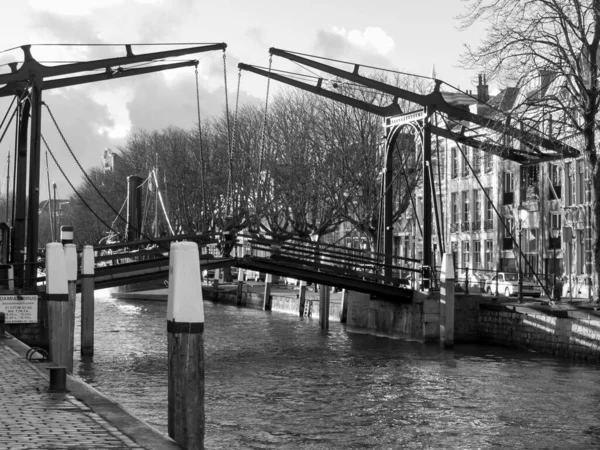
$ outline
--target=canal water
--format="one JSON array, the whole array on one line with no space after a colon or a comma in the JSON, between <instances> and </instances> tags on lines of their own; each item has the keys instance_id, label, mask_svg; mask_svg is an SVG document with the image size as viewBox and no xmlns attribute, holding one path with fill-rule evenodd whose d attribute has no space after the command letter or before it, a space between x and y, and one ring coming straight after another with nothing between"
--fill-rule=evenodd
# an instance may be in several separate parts
<instances>
[{"instance_id":1,"label":"canal water","mask_svg":"<svg viewBox=\"0 0 600 450\"><path fill-rule=\"evenodd\" d=\"M438 449L537 448L578 449L600 448L600 368L534 353L484 346L458 345L451 351L444 351L437 345L402 341L348 332L340 323L331 323L329 332L321 331L316 320L205 302L206 449ZM91 385L116 400L137 416L167 434L167 363L166 302L111 299L103 290L96 293L95 356L88 362L79 358L79 329L76 329L75 373Z\"/></svg>"}]
</instances>

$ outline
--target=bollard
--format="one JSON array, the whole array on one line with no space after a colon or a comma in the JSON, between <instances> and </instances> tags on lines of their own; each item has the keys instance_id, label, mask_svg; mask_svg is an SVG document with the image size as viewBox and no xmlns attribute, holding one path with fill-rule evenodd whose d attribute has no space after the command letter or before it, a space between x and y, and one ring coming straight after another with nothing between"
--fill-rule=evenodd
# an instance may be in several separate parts
<instances>
[{"instance_id":1,"label":"bollard","mask_svg":"<svg viewBox=\"0 0 600 450\"><path fill-rule=\"evenodd\" d=\"M243 299L244 269L239 268L241 269L238 269L237 290L236 295L236 304L237 306L241 306L246 302L243 302Z\"/></svg>"},{"instance_id":2,"label":"bollard","mask_svg":"<svg viewBox=\"0 0 600 450\"><path fill-rule=\"evenodd\" d=\"M442 284L440 290L440 343L443 347L448 348L453 347L454 343L454 325L455 303L455 285L454 268L452 254L447 253L443 255L442 261L441 278Z\"/></svg>"},{"instance_id":3,"label":"bollard","mask_svg":"<svg viewBox=\"0 0 600 450\"><path fill-rule=\"evenodd\" d=\"M265 284L263 304L263 310L266 311L271 311L272 307L271 289L272 285L272 275L270 274L266 274L265 277Z\"/></svg>"},{"instance_id":4,"label":"bollard","mask_svg":"<svg viewBox=\"0 0 600 450\"><path fill-rule=\"evenodd\" d=\"M59 366L66 366L68 359L68 325L69 307L68 288L65 257L62 244L58 243L48 243L46 246L46 295L48 315L49 352L51 361Z\"/></svg>"},{"instance_id":5,"label":"bollard","mask_svg":"<svg viewBox=\"0 0 600 450\"><path fill-rule=\"evenodd\" d=\"M340 323L346 323L347 321L348 302L349 296L349 292L346 288L342 290L341 298L340 319Z\"/></svg>"},{"instance_id":6,"label":"bollard","mask_svg":"<svg viewBox=\"0 0 600 450\"><path fill-rule=\"evenodd\" d=\"M319 323L321 328L327 330L329 327L329 322L330 300L330 291L329 286L321 285L319 292L320 299L319 304Z\"/></svg>"},{"instance_id":7,"label":"bollard","mask_svg":"<svg viewBox=\"0 0 600 450\"><path fill-rule=\"evenodd\" d=\"M299 291L299 316L302 317L304 316L306 305L306 289L307 291L306 281L302 280L300 280Z\"/></svg>"},{"instance_id":8,"label":"bollard","mask_svg":"<svg viewBox=\"0 0 600 450\"><path fill-rule=\"evenodd\" d=\"M0 312L0 339L4 339L6 337L5 326L5 314L4 312Z\"/></svg>"},{"instance_id":9,"label":"bollard","mask_svg":"<svg viewBox=\"0 0 600 450\"><path fill-rule=\"evenodd\" d=\"M81 269L81 345L80 352L82 356L93 356L94 350L94 300L95 291L94 270L94 251L93 246L85 245L83 251Z\"/></svg>"},{"instance_id":10,"label":"bollard","mask_svg":"<svg viewBox=\"0 0 600 450\"><path fill-rule=\"evenodd\" d=\"M71 226L61 226L60 236L61 242L62 245L71 244L73 243L74 236L73 227Z\"/></svg>"},{"instance_id":11,"label":"bollard","mask_svg":"<svg viewBox=\"0 0 600 450\"><path fill-rule=\"evenodd\" d=\"M205 416L204 407L204 344L203 340L204 322L204 313L198 247L195 242L177 242L171 244L170 252L167 320L168 348L168 435L182 447L188 449L204 449Z\"/></svg>"},{"instance_id":12,"label":"bollard","mask_svg":"<svg viewBox=\"0 0 600 450\"><path fill-rule=\"evenodd\" d=\"M50 373L49 380L49 392L66 392L67 390L66 386L67 372L67 368L63 366L59 366L55 367L47 367Z\"/></svg>"}]
</instances>

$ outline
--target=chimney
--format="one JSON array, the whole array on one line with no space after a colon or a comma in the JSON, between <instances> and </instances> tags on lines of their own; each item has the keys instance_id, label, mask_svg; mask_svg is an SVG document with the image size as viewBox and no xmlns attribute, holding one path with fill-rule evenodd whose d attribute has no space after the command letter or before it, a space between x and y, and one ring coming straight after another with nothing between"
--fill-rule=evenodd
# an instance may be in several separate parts
<instances>
[{"instance_id":1,"label":"chimney","mask_svg":"<svg viewBox=\"0 0 600 450\"><path fill-rule=\"evenodd\" d=\"M484 74L479 74L478 76L478 80L479 82L477 88L477 100L480 102L484 103L488 101L489 99L489 93L488 86L486 83L486 78Z\"/></svg>"}]
</instances>

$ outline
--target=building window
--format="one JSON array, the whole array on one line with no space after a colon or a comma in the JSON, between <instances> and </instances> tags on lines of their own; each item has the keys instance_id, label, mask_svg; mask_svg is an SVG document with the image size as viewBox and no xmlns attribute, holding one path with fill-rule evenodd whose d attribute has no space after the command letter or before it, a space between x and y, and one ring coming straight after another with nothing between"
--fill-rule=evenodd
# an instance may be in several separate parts
<instances>
[{"instance_id":1,"label":"building window","mask_svg":"<svg viewBox=\"0 0 600 450\"><path fill-rule=\"evenodd\" d=\"M584 180L585 176L585 163L582 158L581 160L577 161L577 168L578 168L576 176L577 184L577 204L581 204L584 202L585 190Z\"/></svg>"},{"instance_id":2,"label":"building window","mask_svg":"<svg viewBox=\"0 0 600 450\"><path fill-rule=\"evenodd\" d=\"M473 219L472 230L478 232L481 230L482 213L483 213L482 207L481 196L482 195L481 190L473 190L472 193L474 202Z\"/></svg>"},{"instance_id":3,"label":"building window","mask_svg":"<svg viewBox=\"0 0 600 450\"><path fill-rule=\"evenodd\" d=\"M461 260L462 267L465 268L469 265L470 261L470 242L468 241L463 241L461 244L462 253Z\"/></svg>"},{"instance_id":4,"label":"building window","mask_svg":"<svg viewBox=\"0 0 600 450\"><path fill-rule=\"evenodd\" d=\"M520 202L529 201L539 201L539 165L534 165L532 166L521 166L521 170L520 175L521 175L520 186Z\"/></svg>"},{"instance_id":5,"label":"building window","mask_svg":"<svg viewBox=\"0 0 600 450\"><path fill-rule=\"evenodd\" d=\"M478 190L473 190L474 204L474 220L478 221L481 220L482 216L482 202L481 200L482 194L481 190L477 189Z\"/></svg>"},{"instance_id":6,"label":"building window","mask_svg":"<svg viewBox=\"0 0 600 450\"><path fill-rule=\"evenodd\" d=\"M537 252L538 248L538 236L539 230L536 228L532 228L530 229L523 229L522 235L522 239L527 241L523 246L526 251L530 253Z\"/></svg>"},{"instance_id":7,"label":"building window","mask_svg":"<svg viewBox=\"0 0 600 450\"><path fill-rule=\"evenodd\" d=\"M514 200L514 176L512 172L504 172L503 181L504 181L503 186L503 205L508 205L513 204Z\"/></svg>"},{"instance_id":8,"label":"building window","mask_svg":"<svg viewBox=\"0 0 600 450\"><path fill-rule=\"evenodd\" d=\"M410 245L411 243L410 238L409 236L405 236L403 244L404 250L404 257L409 257L410 253Z\"/></svg>"},{"instance_id":9,"label":"building window","mask_svg":"<svg viewBox=\"0 0 600 450\"><path fill-rule=\"evenodd\" d=\"M505 226L504 229L504 234L505 238L511 238L511 234L513 234L516 239L516 235L514 235L515 228L514 227L514 219L508 217L504 219Z\"/></svg>"},{"instance_id":10,"label":"building window","mask_svg":"<svg viewBox=\"0 0 600 450\"><path fill-rule=\"evenodd\" d=\"M562 217L560 213L555 213L551 212L550 215L550 229L557 229L561 230L561 221Z\"/></svg>"},{"instance_id":11,"label":"building window","mask_svg":"<svg viewBox=\"0 0 600 450\"><path fill-rule=\"evenodd\" d=\"M457 148L452 146L451 151L451 178L454 179L458 177L458 161Z\"/></svg>"},{"instance_id":12,"label":"building window","mask_svg":"<svg viewBox=\"0 0 600 450\"><path fill-rule=\"evenodd\" d=\"M590 204L592 200L592 183L591 178L590 176L591 172L588 166L586 164L584 168L585 191L585 195L584 202Z\"/></svg>"},{"instance_id":13,"label":"building window","mask_svg":"<svg viewBox=\"0 0 600 450\"><path fill-rule=\"evenodd\" d=\"M573 203L573 188L574 190L573 181L571 167L571 163L565 163L565 195L566 193L565 202L565 206L571 206Z\"/></svg>"},{"instance_id":14,"label":"building window","mask_svg":"<svg viewBox=\"0 0 600 450\"><path fill-rule=\"evenodd\" d=\"M463 158L462 165L462 171L461 173L462 177L467 177L469 174L469 168L467 163ZM463 151L466 151L464 148Z\"/></svg>"},{"instance_id":15,"label":"building window","mask_svg":"<svg viewBox=\"0 0 600 450\"><path fill-rule=\"evenodd\" d=\"M485 205L485 213L484 226L484 230L488 231L493 229L493 211L492 196L491 198L492 193L491 188L485 188L485 200L484 198Z\"/></svg>"},{"instance_id":16,"label":"building window","mask_svg":"<svg viewBox=\"0 0 600 450\"><path fill-rule=\"evenodd\" d=\"M484 154L484 169L486 173L488 173L492 171L493 167L493 162L492 155L491 153L486 151Z\"/></svg>"},{"instance_id":17,"label":"building window","mask_svg":"<svg viewBox=\"0 0 600 450\"><path fill-rule=\"evenodd\" d=\"M456 192L452 192L451 195L451 205L452 209L451 224L451 231L456 232L456 227L459 221L459 212L458 197L458 193Z\"/></svg>"},{"instance_id":18,"label":"building window","mask_svg":"<svg viewBox=\"0 0 600 450\"><path fill-rule=\"evenodd\" d=\"M467 224L470 220L470 208L469 195L469 191L464 191L460 194L462 195L463 215L463 222Z\"/></svg>"},{"instance_id":19,"label":"building window","mask_svg":"<svg viewBox=\"0 0 600 450\"><path fill-rule=\"evenodd\" d=\"M549 169L549 173L551 185L549 200L557 199L561 198L562 192L562 167L557 164L550 164Z\"/></svg>"},{"instance_id":20,"label":"building window","mask_svg":"<svg viewBox=\"0 0 600 450\"><path fill-rule=\"evenodd\" d=\"M473 150L472 148L472 164L473 170L475 174L479 174L481 171L481 154L480 150L474 148Z\"/></svg>"},{"instance_id":21,"label":"building window","mask_svg":"<svg viewBox=\"0 0 600 450\"><path fill-rule=\"evenodd\" d=\"M474 241L473 265L474 270L475 269L482 269L481 250L481 242L479 241Z\"/></svg>"},{"instance_id":22,"label":"building window","mask_svg":"<svg viewBox=\"0 0 600 450\"><path fill-rule=\"evenodd\" d=\"M485 269L488 270L493 270L494 268L492 264L493 264L493 240L485 240Z\"/></svg>"}]
</instances>

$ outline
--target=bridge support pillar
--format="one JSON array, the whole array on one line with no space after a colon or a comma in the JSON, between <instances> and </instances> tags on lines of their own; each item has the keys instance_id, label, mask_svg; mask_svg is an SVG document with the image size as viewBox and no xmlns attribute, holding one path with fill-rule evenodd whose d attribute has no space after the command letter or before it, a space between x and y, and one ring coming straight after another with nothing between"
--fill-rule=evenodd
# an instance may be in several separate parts
<instances>
[{"instance_id":1,"label":"bridge support pillar","mask_svg":"<svg viewBox=\"0 0 600 450\"><path fill-rule=\"evenodd\" d=\"M349 298L349 292L347 289L343 289L342 292L341 300L340 317L340 323L346 323L347 321L348 302Z\"/></svg>"},{"instance_id":2,"label":"bridge support pillar","mask_svg":"<svg viewBox=\"0 0 600 450\"><path fill-rule=\"evenodd\" d=\"M81 356L93 356L94 350L94 292L95 288L94 275L94 251L92 246L86 245L83 249L82 263L81 268L82 277L81 298Z\"/></svg>"},{"instance_id":3,"label":"bridge support pillar","mask_svg":"<svg viewBox=\"0 0 600 450\"><path fill-rule=\"evenodd\" d=\"M319 306L319 324L322 329L329 329L329 322L330 300L330 287L323 285L321 285L319 291L319 299L320 297Z\"/></svg>"},{"instance_id":4,"label":"bridge support pillar","mask_svg":"<svg viewBox=\"0 0 600 450\"><path fill-rule=\"evenodd\" d=\"M272 285L272 275L270 274L266 274L265 277L265 287L264 291L263 310L266 311L271 311L272 307L271 289Z\"/></svg>"},{"instance_id":5,"label":"bridge support pillar","mask_svg":"<svg viewBox=\"0 0 600 450\"><path fill-rule=\"evenodd\" d=\"M167 314L168 354L168 435L182 447L188 449L204 449L205 411L204 405L205 389L204 339L204 313L198 247L195 242L178 242L171 244L169 271L169 292Z\"/></svg>"},{"instance_id":6,"label":"bridge support pillar","mask_svg":"<svg viewBox=\"0 0 600 450\"><path fill-rule=\"evenodd\" d=\"M440 344L446 348L451 348L454 344L454 326L455 304L455 283L452 253L447 253L443 255L441 276L440 299Z\"/></svg>"},{"instance_id":7,"label":"bridge support pillar","mask_svg":"<svg viewBox=\"0 0 600 450\"><path fill-rule=\"evenodd\" d=\"M306 305L306 289L307 291L306 281L302 280L300 280L299 291L299 316L302 317L304 316L304 312Z\"/></svg>"},{"instance_id":8,"label":"bridge support pillar","mask_svg":"<svg viewBox=\"0 0 600 450\"><path fill-rule=\"evenodd\" d=\"M237 289L236 296L236 306L240 306L244 303L243 299L244 269L239 268L238 271Z\"/></svg>"}]
</instances>

